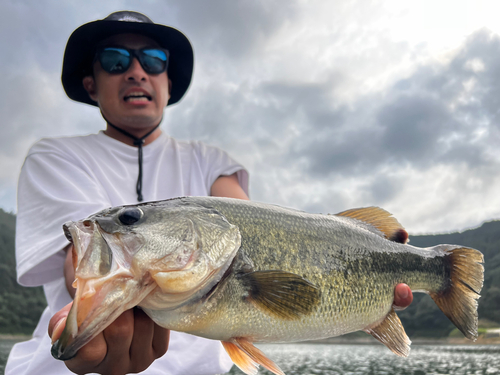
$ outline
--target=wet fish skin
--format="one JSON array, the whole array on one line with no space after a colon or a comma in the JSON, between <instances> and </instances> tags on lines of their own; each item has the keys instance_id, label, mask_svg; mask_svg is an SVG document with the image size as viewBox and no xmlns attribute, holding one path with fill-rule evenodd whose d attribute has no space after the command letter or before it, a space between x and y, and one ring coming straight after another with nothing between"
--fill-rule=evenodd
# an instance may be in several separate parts
<instances>
[{"instance_id":1,"label":"wet fish skin","mask_svg":"<svg viewBox=\"0 0 500 375\"><path fill-rule=\"evenodd\" d=\"M77 243L79 235L89 243L80 250L78 269L96 272L111 271L99 277L112 289L123 290L123 280L113 279L116 266L108 266L110 255L101 255L105 247L95 231L99 231L110 248L114 261L128 241L132 241L135 252L120 272L132 272L136 288L138 281L161 271L161 267L179 267L169 263L176 256L168 255L161 249L165 234L194 233L200 238L209 237L222 221L237 228L241 244L233 241L229 247L231 251L215 251L222 261L212 260L218 270L212 283L198 284L185 282L173 288L169 279L153 278L158 286L130 302L140 306L159 324L168 328L222 341L231 358L247 373L254 373L258 363L278 374L282 371L253 346L251 342L272 342L295 341L335 336L362 329L379 339L398 355L407 355L410 343L398 318L392 309L394 286L404 281L415 291L424 291L430 294L447 316L472 340L477 336L477 300L483 281L482 255L477 250L451 245L442 245L427 249L420 249L406 244L407 234L398 222L383 210L376 208L357 209L334 215L316 215L265 204L220 198L190 197L137 205L147 222L155 224L148 228L145 221L129 226L121 225L116 216L126 208L119 207L99 213L87 219L93 229L84 234L80 224L68 224L69 237ZM55 357L64 358L77 350L73 342L87 333L74 325L64 342L54 344ZM105 265L91 267L81 263L85 257ZM196 241L184 241L190 244L182 251L194 251ZM201 247L212 247L217 240L203 242ZM154 251L146 251L149 241L155 242ZM87 249L100 249L96 254L88 255ZM99 324L101 330L110 321ZM175 250L169 249L168 254L177 254ZM211 231L202 229L211 224ZM212 277L211 270L203 277ZM160 254L166 261L158 262Z\"/></svg>"}]
</instances>

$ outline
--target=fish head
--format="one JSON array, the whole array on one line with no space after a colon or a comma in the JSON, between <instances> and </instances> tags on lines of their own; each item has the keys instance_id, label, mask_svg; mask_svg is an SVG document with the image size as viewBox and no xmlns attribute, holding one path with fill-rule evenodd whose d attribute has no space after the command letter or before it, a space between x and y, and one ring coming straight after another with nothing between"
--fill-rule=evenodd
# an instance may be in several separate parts
<instances>
[{"instance_id":1,"label":"fish head","mask_svg":"<svg viewBox=\"0 0 500 375\"><path fill-rule=\"evenodd\" d=\"M108 326L123 312L135 306L145 305L150 308L161 309L174 309L207 293L221 278L230 265L240 246L241 238L238 228L230 223L217 211L204 207L186 204L181 201L167 201L106 209L83 220L65 223L63 228L67 238L73 245L73 264L75 271L75 280L73 285L76 289L73 305L68 316L66 326L60 338L52 347L52 354L56 359L66 360L75 356L78 350Z\"/></svg>"}]
</instances>

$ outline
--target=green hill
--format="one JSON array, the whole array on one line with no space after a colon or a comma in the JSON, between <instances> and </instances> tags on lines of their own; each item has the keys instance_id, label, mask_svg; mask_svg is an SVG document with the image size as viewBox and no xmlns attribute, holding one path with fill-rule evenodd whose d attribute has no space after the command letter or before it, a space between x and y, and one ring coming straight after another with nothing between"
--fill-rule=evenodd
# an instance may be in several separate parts
<instances>
[{"instance_id":1,"label":"green hill","mask_svg":"<svg viewBox=\"0 0 500 375\"><path fill-rule=\"evenodd\" d=\"M16 280L14 242L15 230L15 216L0 209L0 333L9 334L21 333L28 334L32 332L46 303L42 288L25 288L18 285ZM479 319L487 319L500 324L500 250L500 221L493 221L484 224L478 228L457 233L421 236L410 236L411 244L415 246L426 247L438 244L458 244L475 248L483 252L485 256L485 281L479 305ZM448 336L454 327L438 308L429 296L422 294L415 294L415 299L411 306L399 314L409 337L433 337Z\"/></svg>"},{"instance_id":2,"label":"green hill","mask_svg":"<svg viewBox=\"0 0 500 375\"><path fill-rule=\"evenodd\" d=\"M26 288L18 285L16 280L15 247L15 216L0 209L0 303L0 333L7 334L31 334L46 304L45 296L41 287L35 288Z\"/></svg>"}]
</instances>

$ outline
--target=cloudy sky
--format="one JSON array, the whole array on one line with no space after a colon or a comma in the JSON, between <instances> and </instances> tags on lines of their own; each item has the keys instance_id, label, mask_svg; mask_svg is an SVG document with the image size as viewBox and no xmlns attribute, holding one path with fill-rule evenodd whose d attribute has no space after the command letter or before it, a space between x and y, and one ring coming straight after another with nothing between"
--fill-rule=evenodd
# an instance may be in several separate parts
<instances>
[{"instance_id":1,"label":"cloudy sky","mask_svg":"<svg viewBox=\"0 0 500 375\"><path fill-rule=\"evenodd\" d=\"M301 209L311 212L333 213L355 207L378 205L393 213L410 233L440 233L475 227L486 221L500 218L500 43L499 2L495 0L335 0L178 0L110 1L2 0L0 7L0 64L2 68L0 110L3 125L0 137L0 208L16 212L16 186L19 172L29 147L41 137L95 133L105 127L97 109L68 100L59 81L64 47L71 32L81 24L105 17L113 11L126 9L140 11L155 21L181 29L190 39L195 49L195 74L189 92L180 103L166 110L162 129L178 139L198 139L223 148L250 170L252 199Z\"/></svg>"}]
</instances>

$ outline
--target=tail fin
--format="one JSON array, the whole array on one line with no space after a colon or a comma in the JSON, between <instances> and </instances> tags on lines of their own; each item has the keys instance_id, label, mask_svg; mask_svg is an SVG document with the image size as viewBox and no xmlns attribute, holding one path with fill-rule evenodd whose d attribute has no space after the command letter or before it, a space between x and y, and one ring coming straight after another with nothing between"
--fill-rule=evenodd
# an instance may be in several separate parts
<instances>
[{"instance_id":1,"label":"tail fin","mask_svg":"<svg viewBox=\"0 0 500 375\"><path fill-rule=\"evenodd\" d=\"M447 246L445 258L449 261L450 267L450 278L448 287L440 292L431 292L430 295L437 305L443 312L467 338L476 341L478 334L478 319L477 310L479 295L483 286L484 274L484 268L482 264L484 260L483 254L477 250L471 248L461 247L450 248Z\"/></svg>"}]
</instances>

